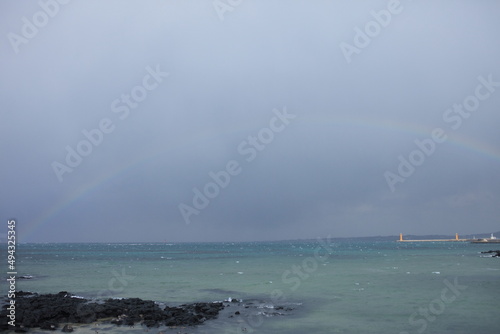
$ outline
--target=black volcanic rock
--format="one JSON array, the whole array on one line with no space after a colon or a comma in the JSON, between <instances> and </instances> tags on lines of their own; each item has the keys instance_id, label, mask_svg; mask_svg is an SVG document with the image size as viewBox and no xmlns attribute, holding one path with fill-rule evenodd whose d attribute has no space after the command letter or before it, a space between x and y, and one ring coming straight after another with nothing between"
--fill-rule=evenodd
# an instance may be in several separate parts
<instances>
[{"instance_id":1,"label":"black volcanic rock","mask_svg":"<svg viewBox=\"0 0 500 334\"><path fill-rule=\"evenodd\" d=\"M172 326L189 326L198 325L207 320L216 318L224 307L223 303L203 303L187 304L176 307L166 307L162 309L153 301L136 298L116 299L108 299L103 302L94 302L81 298L77 298L64 291L57 294L46 294L42 295L20 292L16 293L16 329L21 330L25 328L38 328L48 330L56 330L61 323L90 323L102 319L113 318L110 322L117 325L126 325L131 326L137 323L143 324L148 327L156 327L161 325ZM0 324L0 330L14 329L3 320ZM6 304L0 313L0 318L8 320ZM71 332L73 328L68 325L63 327L63 332Z\"/></svg>"},{"instance_id":2,"label":"black volcanic rock","mask_svg":"<svg viewBox=\"0 0 500 334\"><path fill-rule=\"evenodd\" d=\"M73 332L74 329L73 328L71 325L65 325L62 329L61 331L67 333Z\"/></svg>"},{"instance_id":3,"label":"black volcanic rock","mask_svg":"<svg viewBox=\"0 0 500 334\"><path fill-rule=\"evenodd\" d=\"M492 255L492 257L500 257L500 250L492 250L488 251L484 251L480 253L486 254L491 253Z\"/></svg>"}]
</instances>

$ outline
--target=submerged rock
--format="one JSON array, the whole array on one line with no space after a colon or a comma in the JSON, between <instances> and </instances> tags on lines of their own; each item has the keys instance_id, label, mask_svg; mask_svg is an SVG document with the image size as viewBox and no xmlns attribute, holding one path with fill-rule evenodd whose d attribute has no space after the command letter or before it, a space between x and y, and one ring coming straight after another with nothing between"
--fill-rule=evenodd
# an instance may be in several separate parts
<instances>
[{"instance_id":1,"label":"submerged rock","mask_svg":"<svg viewBox=\"0 0 500 334\"><path fill-rule=\"evenodd\" d=\"M65 325L62 329L61 331L67 333L73 332L74 329L73 328L71 325Z\"/></svg>"},{"instance_id":2,"label":"submerged rock","mask_svg":"<svg viewBox=\"0 0 500 334\"><path fill-rule=\"evenodd\" d=\"M67 292L63 291L56 294L48 294L40 295L32 293L17 292L16 297L16 329L27 328L37 328L55 331L60 323L90 323L102 319L114 318L109 322L118 325L125 325L132 326L139 323L149 327L156 327L161 325L172 326L191 326L201 324L207 320L216 318L224 307L223 303L198 303L181 305L177 307L166 307L162 309L153 301L136 298L116 299L108 299L103 302L92 302L83 298L76 298ZM14 329L3 321L0 325L0 330ZM5 305L0 313L0 317L7 318L7 306ZM72 332L73 328L69 325L64 325L62 332Z\"/></svg>"},{"instance_id":3,"label":"submerged rock","mask_svg":"<svg viewBox=\"0 0 500 334\"><path fill-rule=\"evenodd\" d=\"M491 253L492 255L492 257L500 257L500 250L491 250L487 251L484 251L480 253L487 254Z\"/></svg>"}]
</instances>

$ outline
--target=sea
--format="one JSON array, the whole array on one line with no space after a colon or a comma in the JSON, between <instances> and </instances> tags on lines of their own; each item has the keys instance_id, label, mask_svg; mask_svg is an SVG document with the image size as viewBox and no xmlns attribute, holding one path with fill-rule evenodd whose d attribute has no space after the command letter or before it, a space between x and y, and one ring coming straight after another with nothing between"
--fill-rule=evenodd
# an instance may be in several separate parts
<instances>
[{"instance_id":1,"label":"sea","mask_svg":"<svg viewBox=\"0 0 500 334\"><path fill-rule=\"evenodd\" d=\"M357 239L341 239L320 238L313 240L262 242L178 243L47 243L19 244L16 253L17 277L16 290L43 293L66 291L76 296L97 300L135 297L171 306L194 302L237 301L241 305L253 305L238 315L230 305L216 318L196 327L175 328L161 327L155 328L120 326L103 323L74 325L75 333L281 333L293 334L318 333L416 333L485 334L500 333L500 259L480 253L500 246L459 242L429 242L361 241ZM54 333L37 329L33 333Z\"/></svg>"}]
</instances>

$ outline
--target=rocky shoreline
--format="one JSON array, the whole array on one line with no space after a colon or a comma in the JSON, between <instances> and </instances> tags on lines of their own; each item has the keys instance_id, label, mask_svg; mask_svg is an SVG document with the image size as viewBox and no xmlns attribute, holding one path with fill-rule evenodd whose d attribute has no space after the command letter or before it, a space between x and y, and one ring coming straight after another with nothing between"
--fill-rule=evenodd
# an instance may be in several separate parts
<instances>
[{"instance_id":1,"label":"rocky shoreline","mask_svg":"<svg viewBox=\"0 0 500 334\"><path fill-rule=\"evenodd\" d=\"M161 307L153 301L136 298L114 299L109 299L102 301L93 301L72 295L65 291L54 294L41 294L20 291L16 293L15 303L16 309L15 316L15 332L27 332L33 328L39 328L45 330L53 330L60 329L64 332L74 331L70 324L87 324L98 321L108 322L120 326L132 326L138 324L149 327L170 326L194 326L199 325L208 320L215 319L225 306L222 302L185 304L175 307ZM14 329L8 322L9 316L7 305L3 305L0 316L3 320L0 325L0 331Z\"/></svg>"}]
</instances>

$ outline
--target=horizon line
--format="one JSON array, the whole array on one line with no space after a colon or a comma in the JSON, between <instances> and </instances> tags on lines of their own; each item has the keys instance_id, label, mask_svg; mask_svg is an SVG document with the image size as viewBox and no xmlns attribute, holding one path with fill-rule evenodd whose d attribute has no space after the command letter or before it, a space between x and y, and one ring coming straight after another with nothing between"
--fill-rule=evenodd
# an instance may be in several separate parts
<instances>
[{"instance_id":1,"label":"horizon line","mask_svg":"<svg viewBox=\"0 0 500 334\"><path fill-rule=\"evenodd\" d=\"M243 243L266 242L275 242L298 241L307 241L316 240L320 237L308 238L286 239L264 240L234 241L236 240L216 241L166 241L168 240L160 241L71 241L67 242L59 241L41 241L21 242L17 242L17 244L90 244L142 244L147 243L170 244L193 243ZM399 238L399 235L395 234L396 235L378 235L368 236L336 237L329 236L327 237L336 240L341 239L358 239L381 238ZM403 235L415 237L425 237L434 236L438 237L449 236L445 234L403 234ZM486 233L466 234L462 234L463 236L480 235L487 235L492 233L490 232ZM492 234L500 234L500 230L496 232ZM0 241L0 245L8 242Z\"/></svg>"}]
</instances>

